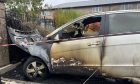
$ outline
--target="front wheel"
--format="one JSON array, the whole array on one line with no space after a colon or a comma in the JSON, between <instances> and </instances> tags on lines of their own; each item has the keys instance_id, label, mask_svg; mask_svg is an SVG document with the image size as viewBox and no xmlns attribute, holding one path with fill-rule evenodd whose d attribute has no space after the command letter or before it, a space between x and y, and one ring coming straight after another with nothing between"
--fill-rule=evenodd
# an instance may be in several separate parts
<instances>
[{"instance_id":1,"label":"front wheel","mask_svg":"<svg viewBox=\"0 0 140 84\"><path fill-rule=\"evenodd\" d=\"M49 76L49 72L48 68L44 62L38 58L31 57L24 63L23 68L23 72L28 79L34 81L40 81L44 79Z\"/></svg>"}]
</instances>

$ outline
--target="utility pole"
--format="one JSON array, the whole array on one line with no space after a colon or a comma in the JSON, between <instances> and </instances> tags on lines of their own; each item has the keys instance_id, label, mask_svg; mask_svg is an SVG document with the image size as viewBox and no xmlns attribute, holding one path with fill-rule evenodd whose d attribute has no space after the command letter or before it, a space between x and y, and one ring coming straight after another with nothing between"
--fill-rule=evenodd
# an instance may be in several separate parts
<instances>
[{"instance_id":1,"label":"utility pole","mask_svg":"<svg viewBox=\"0 0 140 84\"><path fill-rule=\"evenodd\" d=\"M4 66L8 64L9 64L9 48L7 45L6 47L2 46L1 45L6 44L8 44L7 33L6 26L5 15L6 17L5 13L6 9L4 4L5 0L0 0L0 37L1 37L0 41L0 67Z\"/></svg>"}]
</instances>

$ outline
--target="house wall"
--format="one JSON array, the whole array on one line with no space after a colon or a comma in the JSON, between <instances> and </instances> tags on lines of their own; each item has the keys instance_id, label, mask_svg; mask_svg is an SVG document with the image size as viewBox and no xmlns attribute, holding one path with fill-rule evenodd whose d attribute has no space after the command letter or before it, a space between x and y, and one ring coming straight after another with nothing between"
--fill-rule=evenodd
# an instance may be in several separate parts
<instances>
[{"instance_id":1,"label":"house wall","mask_svg":"<svg viewBox=\"0 0 140 84\"><path fill-rule=\"evenodd\" d=\"M128 4L117 4L107 5L95 6L87 7L73 8L75 10L80 12L84 14L87 14L96 12L100 12L104 11L102 12L109 11L121 10L125 10L136 9L140 9L140 3L128 3L130 4L126 3Z\"/></svg>"},{"instance_id":2,"label":"house wall","mask_svg":"<svg viewBox=\"0 0 140 84\"><path fill-rule=\"evenodd\" d=\"M41 18L45 19L43 18L48 19L53 19L53 13L54 11L53 10L49 10L49 12L47 9L46 11L42 11L41 14Z\"/></svg>"},{"instance_id":3,"label":"house wall","mask_svg":"<svg viewBox=\"0 0 140 84\"><path fill-rule=\"evenodd\" d=\"M82 7L68 8L63 8L63 10L70 10L68 9L75 10L77 12L79 12L84 15L93 13L98 12L112 11L121 10L127 10L136 9L140 9L140 2L135 3L133 2L129 3L125 3L115 4L102 5L90 6ZM54 17L54 12L59 9L46 9L42 11L41 16L44 18L48 19L52 19L53 21Z\"/></svg>"},{"instance_id":4,"label":"house wall","mask_svg":"<svg viewBox=\"0 0 140 84\"><path fill-rule=\"evenodd\" d=\"M73 8L73 10L77 11L83 14L89 14L93 12L91 10L93 9L90 7L84 7L82 8Z\"/></svg>"},{"instance_id":5,"label":"house wall","mask_svg":"<svg viewBox=\"0 0 140 84\"><path fill-rule=\"evenodd\" d=\"M95 6L85 7L73 8L69 8L75 10L82 13L83 14L90 14L91 13L103 11L103 12L108 11L122 10L138 9L140 9L140 2L138 3L129 3L115 4L105 5ZM56 10L47 10L45 11L50 12L50 14L48 17L47 15L44 17L49 18L51 17L53 20L53 12ZM66 8L65 10L67 10ZM44 10L43 12L45 12Z\"/></svg>"},{"instance_id":6,"label":"house wall","mask_svg":"<svg viewBox=\"0 0 140 84\"><path fill-rule=\"evenodd\" d=\"M0 2L0 38L7 38L6 26L5 17L5 6L3 2L1 0ZM0 67L5 65L9 64L9 51L8 47L4 47L0 46ZM7 44L8 43L6 39L2 40L4 39L0 39L0 45L3 44Z\"/></svg>"}]
</instances>

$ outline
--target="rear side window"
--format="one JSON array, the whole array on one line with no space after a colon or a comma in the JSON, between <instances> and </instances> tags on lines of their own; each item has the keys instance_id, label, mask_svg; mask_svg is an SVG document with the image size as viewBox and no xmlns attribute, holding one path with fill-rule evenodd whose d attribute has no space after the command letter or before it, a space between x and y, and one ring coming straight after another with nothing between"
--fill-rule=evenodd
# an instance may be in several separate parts
<instances>
[{"instance_id":1,"label":"rear side window","mask_svg":"<svg viewBox=\"0 0 140 84\"><path fill-rule=\"evenodd\" d=\"M140 31L140 13L123 13L119 14L113 14L109 15L109 33L112 34L122 33L131 32L135 32Z\"/></svg>"}]
</instances>

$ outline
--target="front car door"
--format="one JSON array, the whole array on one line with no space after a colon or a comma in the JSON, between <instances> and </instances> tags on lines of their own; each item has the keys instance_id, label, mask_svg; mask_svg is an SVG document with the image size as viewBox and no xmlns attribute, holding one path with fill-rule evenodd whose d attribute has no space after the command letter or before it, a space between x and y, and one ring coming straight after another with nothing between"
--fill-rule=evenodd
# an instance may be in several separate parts
<instances>
[{"instance_id":1,"label":"front car door","mask_svg":"<svg viewBox=\"0 0 140 84\"><path fill-rule=\"evenodd\" d=\"M105 39L105 52L103 58L102 66L103 66L102 70L109 75L117 77L140 77L140 73L139 69L140 63L140 54L139 50L140 46L140 33L139 35L140 27L140 13L136 12L127 12L125 13L117 13L113 14L109 13L107 14L108 18L108 34Z\"/></svg>"},{"instance_id":2,"label":"front car door","mask_svg":"<svg viewBox=\"0 0 140 84\"><path fill-rule=\"evenodd\" d=\"M71 37L67 36L66 32L64 31L72 31L68 28L71 28L73 23L78 23L76 21L65 27L61 30L61 32L56 35L57 39L59 37L61 41L53 43L51 50L51 55L53 68L55 72L62 72L71 73L78 74L76 73L88 74L89 71L89 74L96 70L100 71L101 69L101 60L102 46L104 39L104 35L103 37L104 28L103 30L105 17L104 15L98 15L96 16L87 16L90 17L101 17L101 24L100 35L95 37L96 36L84 37L85 36L79 37ZM86 18L88 17L85 17L79 20L78 21L79 22L80 22ZM88 73L87 71L88 69Z\"/></svg>"}]
</instances>

